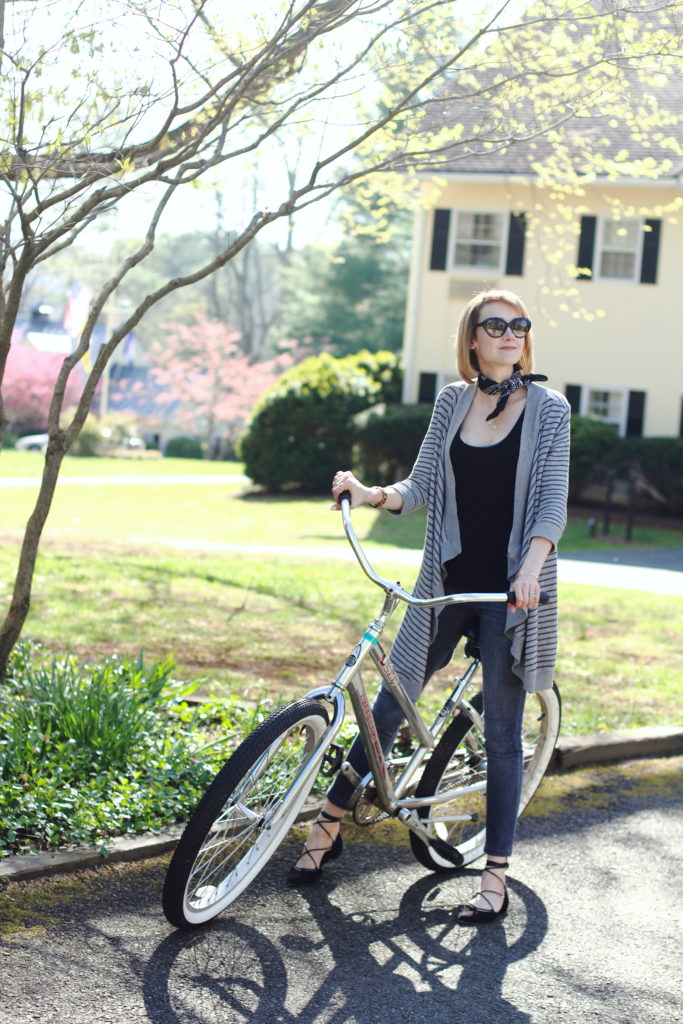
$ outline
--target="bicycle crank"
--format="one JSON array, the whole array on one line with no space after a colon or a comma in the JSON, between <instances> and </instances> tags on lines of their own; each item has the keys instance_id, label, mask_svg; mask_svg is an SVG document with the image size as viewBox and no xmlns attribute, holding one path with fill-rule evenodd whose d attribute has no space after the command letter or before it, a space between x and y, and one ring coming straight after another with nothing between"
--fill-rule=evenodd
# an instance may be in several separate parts
<instances>
[{"instance_id":1,"label":"bicycle crank","mask_svg":"<svg viewBox=\"0 0 683 1024\"><path fill-rule=\"evenodd\" d=\"M405 808L398 812L398 818L427 845L433 849L439 856L453 864L455 868L463 866L464 858L458 849L439 837L432 836L414 811Z\"/></svg>"}]
</instances>

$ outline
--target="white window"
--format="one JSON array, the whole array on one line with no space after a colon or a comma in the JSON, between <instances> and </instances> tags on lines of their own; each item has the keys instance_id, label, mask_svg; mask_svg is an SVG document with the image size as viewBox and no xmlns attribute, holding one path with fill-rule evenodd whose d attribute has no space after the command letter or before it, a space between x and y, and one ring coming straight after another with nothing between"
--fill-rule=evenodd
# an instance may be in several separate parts
<instances>
[{"instance_id":1,"label":"white window","mask_svg":"<svg viewBox=\"0 0 683 1024\"><path fill-rule=\"evenodd\" d=\"M437 393L448 384L462 380L459 375L442 371L437 374Z\"/></svg>"},{"instance_id":2,"label":"white window","mask_svg":"<svg viewBox=\"0 0 683 1024\"><path fill-rule=\"evenodd\" d=\"M601 218L598 251L598 274L599 278L636 281L641 261L643 226L641 219L619 219Z\"/></svg>"},{"instance_id":3,"label":"white window","mask_svg":"<svg viewBox=\"0 0 683 1024\"><path fill-rule=\"evenodd\" d=\"M451 247L452 257L452 268L456 270L487 270L497 272L501 272L507 241L507 215L501 212L482 212L459 210L453 219L453 235Z\"/></svg>"},{"instance_id":4,"label":"white window","mask_svg":"<svg viewBox=\"0 0 683 1024\"><path fill-rule=\"evenodd\" d=\"M616 390L602 389L595 387L583 387L581 398L581 414L590 418L615 425L618 429L619 436L625 436L627 407L627 392L623 390Z\"/></svg>"}]
</instances>

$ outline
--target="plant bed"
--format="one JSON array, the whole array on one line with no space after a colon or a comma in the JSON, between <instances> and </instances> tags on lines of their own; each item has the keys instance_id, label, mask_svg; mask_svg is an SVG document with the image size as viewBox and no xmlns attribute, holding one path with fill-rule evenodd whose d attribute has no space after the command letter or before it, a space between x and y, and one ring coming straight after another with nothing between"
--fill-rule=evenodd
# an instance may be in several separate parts
<instances>
[{"instance_id":1,"label":"plant bed","mask_svg":"<svg viewBox=\"0 0 683 1024\"><path fill-rule=\"evenodd\" d=\"M73 657L58 660L31 646L21 645L13 656L0 714L0 856L90 844L105 852L111 837L155 831L185 818L226 756L225 748L266 715L270 706L244 707L236 700L206 703L191 709L184 699L194 687L171 681L172 659L146 666L141 656L134 661L110 657L89 666Z\"/></svg>"}]
</instances>

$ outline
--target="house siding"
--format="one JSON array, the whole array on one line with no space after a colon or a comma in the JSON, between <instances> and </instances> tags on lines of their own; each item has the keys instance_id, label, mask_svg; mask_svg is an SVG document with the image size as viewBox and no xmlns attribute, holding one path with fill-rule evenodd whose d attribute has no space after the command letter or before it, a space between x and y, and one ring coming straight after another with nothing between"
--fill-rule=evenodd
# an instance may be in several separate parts
<instances>
[{"instance_id":1,"label":"house siding","mask_svg":"<svg viewBox=\"0 0 683 1024\"><path fill-rule=\"evenodd\" d=\"M642 393L642 433L646 436L677 436L680 428L683 349L679 333L670 330L678 307L679 254L683 249L683 225L668 221L661 208L678 197L678 190L657 185L611 186L587 187L572 209L570 199L565 202L570 230L563 233L564 251L559 263L549 262L546 251L555 247L553 229L556 198L523 181L513 182L459 181L454 178L444 186L434 206L440 210L468 209L473 210L535 211L532 219L527 215L523 275L484 276L472 270L459 273L430 269L433 215L423 216L416 222L422 259L413 261L410 286L414 312L404 339L404 360L411 371L405 375L404 401L417 401L420 374L438 374L440 379L456 376L453 343L460 314L467 300L481 288L502 287L520 293L529 307L534 324L537 370L549 376L549 386L565 394L568 385L624 392L624 431L633 429L633 407L628 407L630 393ZM578 280L570 267L578 262L581 218L611 215L610 197L617 198L652 228L644 237L643 256L634 281L602 280L596 274L589 280ZM562 290L574 287L579 294L574 299L558 295ZM576 315L580 306L589 316Z\"/></svg>"}]
</instances>

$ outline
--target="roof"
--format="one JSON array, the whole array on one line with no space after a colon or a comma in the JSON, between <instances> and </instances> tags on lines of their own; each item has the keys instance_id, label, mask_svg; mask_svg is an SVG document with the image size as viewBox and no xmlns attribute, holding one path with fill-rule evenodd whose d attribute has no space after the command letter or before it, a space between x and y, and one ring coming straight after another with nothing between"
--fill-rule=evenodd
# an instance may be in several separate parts
<instances>
[{"instance_id":1,"label":"roof","mask_svg":"<svg viewBox=\"0 0 683 1024\"><path fill-rule=\"evenodd\" d=\"M532 61L516 66L480 62L476 67L453 76L441 97L428 106L422 125L430 132L452 130L452 143L447 143L437 157L413 160L413 168L423 172L445 174L536 176L538 163L545 165L559 150L577 173L614 176L614 167L600 166L615 161L624 165L626 178L647 178L675 182L683 173L683 75L678 64L651 61L651 81L644 80L642 69L617 56L609 64L617 78L620 97L628 98L628 110L585 116L572 97L570 83L566 91L559 92L551 74L535 72ZM615 51L619 50L618 17L614 17ZM600 93L594 94L594 107L600 105ZM535 105L531 99L532 87L538 96Z\"/></svg>"}]
</instances>

